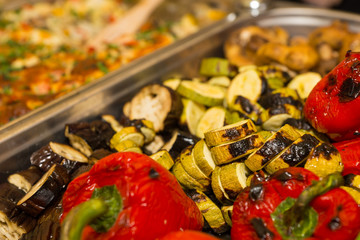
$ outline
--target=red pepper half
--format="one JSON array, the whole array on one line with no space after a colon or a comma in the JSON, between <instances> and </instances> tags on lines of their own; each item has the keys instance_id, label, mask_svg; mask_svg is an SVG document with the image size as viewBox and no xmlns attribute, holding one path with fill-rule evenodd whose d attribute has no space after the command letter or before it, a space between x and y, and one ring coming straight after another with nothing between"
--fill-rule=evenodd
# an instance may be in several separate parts
<instances>
[{"instance_id":1,"label":"red pepper half","mask_svg":"<svg viewBox=\"0 0 360 240\"><path fill-rule=\"evenodd\" d=\"M288 168L261 182L259 181L249 187L244 189L238 196L234 204L232 219L233 224L231 234L232 240L249 239L342 239L354 239L360 231L360 211L358 206L354 199L345 191L337 187L343 184L343 179L340 173L336 173L332 174L322 180L316 181L316 177L312 176L312 173L305 169L293 168ZM290 182L286 183L285 177L279 182L279 176L284 175L289 175ZM298 185L299 187L291 188Z\"/></svg>"},{"instance_id":2,"label":"red pepper half","mask_svg":"<svg viewBox=\"0 0 360 240\"><path fill-rule=\"evenodd\" d=\"M187 231L179 231L170 233L161 238L160 240L219 240L219 239L215 237L205 233L197 231L189 230L185 230Z\"/></svg>"},{"instance_id":3,"label":"red pepper half","mask_svg":"<svg viewBox=\"0 0 360 240\"><path fill-rule=\"evenodd\" d=\"M344 165L344 169L342 173L344 176L348 174L351 174L360 175L360 138L339 142L333 144L337 149L339 152L341 156L343 165Z\"/></svg>"},{"instance_id":4,"label":"red pepper half","mask_svg":"<svg viewBox=\"0 0 360 240\"><path fill-rule=\"evenodd\" d=\"M306 101L304 108L305 117L307 118L314 128L321 132L325 133L332 139L336 141L340 141L358 137L360 130L360 100L360 53L354 52L348 52L345 59L338 65L320 81L318 82L309 95Z\"/></svg>"},{"instance_id":5,"label":"red pepper half","mask_svg":"<svg viewBox=\"0 0 360 240\"><path fill-rule=\"evenodd\" d=\"M81 175L70 183L63 197L63 215L62 219L67 219L66 217L73 208L89 202L89 207L85 207L85 213L90 207L94 207L100 217L104 214L102 208L96 208L96 205L91 205L91 201L97 204L97 198L91 199L96 190L102 191L105 187L111 186L115 186L116 195L120 195L123 207L115 217L115 223L105 232L96 232L92 226L86 226L82 235L82 239L116 239L153 240L161 237L170 232L188 229L201 230L203 225L203 218L201 213L194 202L185 194L174 176L166 169L146 155L128 152L126 153L115 153L99 161L92 167L90 171ZM110 190L112 195L115 190ZM73 214L77 216L80 214Z\"/></svg>"}]
</instances>

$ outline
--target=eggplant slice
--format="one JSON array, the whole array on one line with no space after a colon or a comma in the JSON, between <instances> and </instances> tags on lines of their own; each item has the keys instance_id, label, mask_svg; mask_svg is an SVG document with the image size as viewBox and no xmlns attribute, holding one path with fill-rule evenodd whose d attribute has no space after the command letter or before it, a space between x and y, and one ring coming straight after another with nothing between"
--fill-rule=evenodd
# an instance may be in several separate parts
<instances>
[{"instance_id":1,"label":"eggplant slice","mask_svg":"<svg viewBox=\"0 0 360 240\"><path fill-rule=\"evenodd\" d=\"M110 139L115 133L110 124L107 122L99 120L97 120L90 122L82 122L70 124L66 124L65 129L65 136L69 139L70 143L73 147L81 152L88 157L97 149L101 149L101 148L110 150Z\"/></svg>"},{"instance_id":2,"label":"eggplant slice","mask_svg":"<svg viewBox=\"0 0 360 240\"><path fill-rule=\"evenodd\" d=\"M29 167L29 168L19 172L13 174L8 177L8 182L16 186L25 192L28 192L35 183L42 177L43 173L40 169L39 167L33 165Z\"/></svg>"},{"instance_id":3,"label":"eggplant slice","mask_svg":"<svg viewBox=\"0 0 360 240\"><path fill-rule=\"evenodd\" d=\"M16 186L10 183L4 183L0 185L0 239L16 240L20 238L22 234L24 234L35 228L36 220L25 213L16 207L16 202L22 198L26 194Z\"/></svg>"},{"instance_id":4,"label":"eggplant slice","mask_svg":"<svg viewBox=\"0 0 360 240\"><path fill-rule=\"evenodd\" d=\"M74 148L67 145L53 142L49 143L31 155L30 160L31 164L36 166L40 168L44 172L48 171L53 164L60 164L64 166L67 170L70 173L82 165L88 164L88 160L86 156Z\"/></svg>"},{"instance_id":5,"label":"eggplant slice","mask_svg":"<svg viewBox=\"0 0 360 240\"><path fill-rule=\"evenodd\" d=\"M181 99L179 95L172 89L162 85L156 84L151 84L141 89L132 99L132 100L125 105L123 110L125 115L131 120L138 119L146 119L152 122L154 126L154 130L157 132L164 130L167 127L177 122L182 112L183 107Z\"/></svg>"},{"instance_id":6,"label":"eggplant slice","mask_svg":"<svg viewBox=\"0 0 360 240\"><path fill-rule=\"evenodd\" d=\"M42 177L30 190L26 195L17 202L17 206L24 211L30 215L36 217L60 195L67 184L71 180L67 171L63 166L58 164L54 164Z\"/></svg>"}]
</instances>

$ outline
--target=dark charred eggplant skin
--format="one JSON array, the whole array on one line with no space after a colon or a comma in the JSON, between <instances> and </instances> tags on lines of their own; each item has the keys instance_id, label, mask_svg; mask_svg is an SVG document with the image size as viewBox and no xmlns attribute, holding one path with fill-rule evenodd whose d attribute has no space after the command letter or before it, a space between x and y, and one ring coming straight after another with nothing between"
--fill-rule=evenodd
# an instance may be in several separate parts
<instances>
[{"instance_id":1,"label":"dark charred eggplant skin","mask_svg":"<svg viewBox=\"0 0 360 240\"><path fill-rule=\"evenodd\" d=\"M84 155L71 147L70 146L53 142L49 143L33 153L30 158L31 164L40 168L44 172L48 171L52 165L57 164L61 164L66 168L69 173L73 172L75 169L82 165L87 164L88 160ZM69 154L65 151L71 152L75 152L79 156L78 159L69 159Z\"/></svg>"},{"instance_id":2,"label":"dark charred eggplant skin","mask_svg":"<svg viewBox=\"0 0 360 240\"><path fill-rule=\"evenodd\" d=\"M27 234L22 236L23 237L19 240L55 240L60 239L60 229L61 227L59 221L57 222L52 221L48 220L39 224L37 224L33 231Z\"/></svg>"},{"instance_id":3,"label":"dark charred eggplant skin","mask_svg":"<svg viewBox=\"0 0 360 240\"><path fill-rule=\"evenodd\" d=\"M48 206L49 206L51 202L59 196L69 181L70 179L66 169L62 166L58 164L55 164L32 188L24 197L17 202L17 206L24 211L30 215L36 217Z\"/></svg>"},{"instance_id":4,"label":"dark charred eggplant skin","mask_svg":"<svg viewBox=\"0 0 360 240\"><path fill-rule=\"evenodd\" d=\"M195 145L195 143L199 141L199 138L189 133L177 130L175 131L174 131L171 138L167 141L163 147L163 149L166 149L169 153L173 159L177 159L177 158L180 154L182 150L191 145Z\"/></svg>"},{"instance_id":5,"label":"dark charred eggplant skin","mask_svg":"<svg viewBox=\"0 0 360 240\"><path fill-rule=\"evenodd\" d=\"M104 121L100 120L96 120L91 122L81 122L69 124L66 124L65 128L69 134L73 134L79 137L85 141L90 147L93 151L97 149L101 149L101 148L110 150L110 139L115 133L110 124Z\"/></svg>"},{"instance_id":6,"label":"dark charred eggplant skin","mask_svg":"<svg viewBox=\"0 0 360 240\"><path fill-rule=\"evenodd\" d=\"M10 183L5 182L5 183L0 184L0 198L8 199L10 201L15 203L21 199L25 194L25 192L21 190L14 185Z\"/></svg>"},{"instance_id":7,"label":"dark charred eggplant skin","mask_svg":"<svg viewBox=\"0 0 360 240\"><path fill-rule=\"evenodd\" d=\"M26 192L28 192L33 185L40 179L43 174L43 172L36 166L33 165L28 168L22 171L13 174L8 177L8 182L9 182L16 186L20 189Z\"/></svg>"}]
</instances>

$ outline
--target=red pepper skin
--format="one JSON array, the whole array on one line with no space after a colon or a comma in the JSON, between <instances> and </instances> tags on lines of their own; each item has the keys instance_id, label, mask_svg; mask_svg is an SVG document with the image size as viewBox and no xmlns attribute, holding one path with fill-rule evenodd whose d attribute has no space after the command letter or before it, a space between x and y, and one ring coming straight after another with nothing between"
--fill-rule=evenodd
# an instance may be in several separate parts
<instances>
[{"instance_id":1,"label":"red pepper skin","mask_svg":"<svg viewBox=\"0 0 360 240\"><path fill-rule=\"evenodd\" d=\"M82 236L82 240L104 239L108 240L113 239L153 240L161 237L170 232L186 229L201 230L203 225L203 218L201 213L196 205L184 192L174 176L166 169L146 155L128 152L126 153L117 153L110 155L99 161L92 167L90 171L81 175L70 183L63 197L63 219L73 207L89 199L94 189L115 184L123 199L123 209L119 214L115 223L111 229L105 233L96 233L89 225L85 228Z\"/></svg>"},{"instance_id":2,"label":"red pepper skin","mask_svg":"<svg viewBox=\"0 0 360 240\"><path fill-rule=\"evenodd\" d=\"M308 170L301 167L291 167L287 168L281 169L274 173L270 178L272 185L283 199L288 197L297 198L304 189L310 185L314 181L319 180L319 177L312 172Z\"/></svg>"},{"instance_id":3,"label":"red pepper skin","mask_svg":"<svg viewBox=\"0 0 360 240\"><path fill-rule=\"evenodd\" d=\"M358 234L360 230L360 209L355 201L351 195L350 195L344 190L340 188L336 188L324 194L315 198L311 203L311 205L319 215L318 219L318 223L313 236L319 239L330 240L334 239L335 240L341 239L344 240L350 240L355 239Z\"/></svg>"},{"instance_id":4,"label":"red pepper skin","mask_svg":"<svg viewBox=\"0 0 360 240\"><path fill-rule=\"evenodd\" d=\"M277 232L270 215L282 201L289 197L297 198L303 190L311 184L313 180L318 180L318 177L310 171L299 167L290 167L278 171L271 176L270 179L265 179L262 181L255 177L254 184L244 189L238 196L234 204L232 219L233 225L231 231L231 236L232 240L252 239L270 239L274 240L278 239L282 239L281 235ZM259 235L256 231L251 221L256 218L261 219L268 231L272 233L272 238ZM260 190L256 191L257 186ZM263 187L261 190L259 186ZM258 194L253 194L257 192Z\"/></svg>"},{"instance_id":5,"label":"red pepper skin","mask_svg":"<svg viewBox=\"0 0 360 240\"><path fill-rule=\"evenodd\" d=\"M340 154L342 159L342 163L344 164L344 168L342 174L344 176L348 174L353 174L360 175L360 138L356 138L356 139L339 142L332 144L336 147Z\"/></svg>"},{"instance_id":6,"label":"red pepper skin","mask_svg":"<svg viewBox=\"0 0 360 240\"><path fill-rule=\"evenodd\" d=\"M338 65L315 86L307 98L304 108L305 117L308 119L312 126L320 132L326 133L332 140L339 141L356 138L360 130L360 111L357 111L360 107L360 53L354 52L349 52L344 60Z\"/></svg>"},{"instance_id":7,"label":"red pepper skin","mask_svg":"<svg viewBox=\"0 0 360 240\"><path fill-rule=\"evenodd\" d=\"M219 240L219 238L217 238L208 234L202 232L190 230L185 230L187 231L179 231L170 233L161 238L160 240Z\"/></svg>"}]
</instances>

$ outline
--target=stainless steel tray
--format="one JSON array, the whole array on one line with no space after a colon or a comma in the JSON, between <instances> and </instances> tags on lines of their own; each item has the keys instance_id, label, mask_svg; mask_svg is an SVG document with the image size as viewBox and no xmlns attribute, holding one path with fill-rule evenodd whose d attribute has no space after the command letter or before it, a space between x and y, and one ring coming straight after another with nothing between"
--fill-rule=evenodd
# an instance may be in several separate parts
<instances>
[{"instance_id":1,"label":"stainless steel tray","mask_svg":"<svg viewBox=\"0 0 360 240\"><path fill-rule=\"evenodd\" d=\"M55 100L43 108L33 111L24 118L19 118L0 130L0 181L4 180L7 174L28 167L30 154L50 141L66 142L63 131L65 124L82 120L88 120L96 118L101 114L113 114L118 117L123 103L127 100L138 90L143 86L150 83L159 81L173 74L192 77L197 75L199 63L202 58L208 56L222 56L222 45L227 36L234 30L245 25L256 24L262 26L282 26L292 35L306 35L313 29L320 26L329 25L333 20L337 19L348 22L349 26L352 31L360 32L360 16L343 12L322 9L291 7L276 7L255 18L245 14L238 17L231 13L227 18L201 30L190 37L181 40L152 54L148 55L125 66L118 71L108 74L105 78L86 87L70 93L67 98Z\"/></svg>"}]
</instances>

